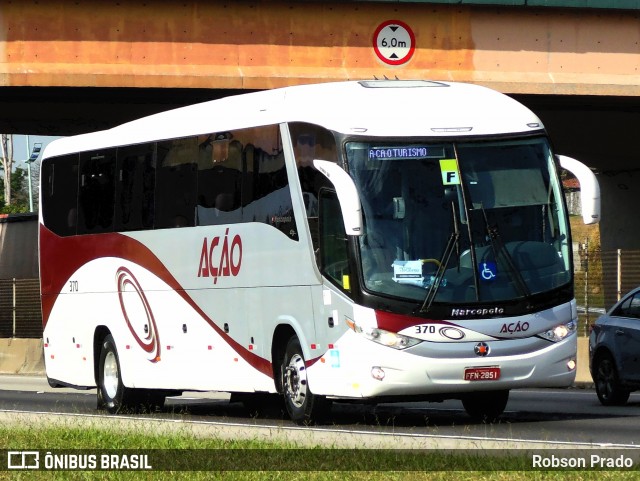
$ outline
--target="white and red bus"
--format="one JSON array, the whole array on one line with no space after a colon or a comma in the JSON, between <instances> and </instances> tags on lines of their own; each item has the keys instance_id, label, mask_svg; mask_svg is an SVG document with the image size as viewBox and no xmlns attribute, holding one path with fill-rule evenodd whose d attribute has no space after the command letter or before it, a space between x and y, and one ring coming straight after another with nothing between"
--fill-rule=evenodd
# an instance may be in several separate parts
<instances>
[{"instance_id":1,"label":"white and red bus","mask_svg":"<svg viewBox=\"0 0 640 481\"><path fill-rule=\"evenodd\" d=\"M575 160L554 156L541 121L528 109L506 96L480 86L430 81L354 81L291 87L235 96L165 112L99 132L60 139L47 146L41 166L40 263L46 370L51 386L97 387L99 406L113 412L143 404L163 404L166 395L189 390L229 392L248 403L281 395L294 422L308 423L324 417L332 400L378 402L458 398L472 417L496 417L504 411L511 388L569 386L575 378L577 314L573 291L572 254L568 219L558 172L561 165L575 171L582 184L583 215L588 223L599 220L599 190L591 171Z\"/></svg>"}]
</instances>

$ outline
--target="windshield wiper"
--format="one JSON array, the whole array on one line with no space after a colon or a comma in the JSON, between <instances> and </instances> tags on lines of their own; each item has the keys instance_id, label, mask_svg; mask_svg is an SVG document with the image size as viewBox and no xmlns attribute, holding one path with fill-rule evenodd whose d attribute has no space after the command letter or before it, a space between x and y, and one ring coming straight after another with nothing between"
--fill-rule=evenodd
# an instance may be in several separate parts
<instances>
[{"instance_id":1,"label":"windshield wiper","mask_svg":"<svg viewBox=\"0 0 640 481\"><path fill-rule=\"evenodd\" d=\"M425 299L420 309L421 314L429 310L444 277L448 263L454 250L458 244L458 240L460 235L456 215L455 207L452 202L454 222L454 229L449 238L443 254L439 262L437 271L426 295Z\"/></svg>"},{"instance_id":2,"label":"windshield wiper","mask_svg":"<svg viewBox=\"0 0 640 481\"><path fill-rule=\"evenodd\" d=\"M503 260L511 279L513 280L517 290L522 296L526 298L530 297L531 293L516 265L514 263L511 255L502 241L497 225L490 226L484 207L481 204L481 208L483 215L488 237L495 255L496 261L501 257Z\"/></svg>"}]
</instances>

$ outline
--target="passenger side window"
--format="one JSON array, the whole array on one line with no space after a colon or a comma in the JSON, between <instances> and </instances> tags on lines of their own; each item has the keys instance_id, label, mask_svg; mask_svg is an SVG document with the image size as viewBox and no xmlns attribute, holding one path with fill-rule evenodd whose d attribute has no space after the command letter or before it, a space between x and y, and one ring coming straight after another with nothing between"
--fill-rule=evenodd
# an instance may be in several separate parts
<instances>
[{"instance_id":1,"label":"passenger side window","mask_svg":"<svg viewBox=\"0 0 640 481\"><path fill-rule=\"evenodd\" d=\"M247 154L247 163L252 162L252 179L249 196L244 199L249 201L246 207L246 212L243 216L245 222L257 221L266 223L281 231L288 237L294 240L298 240L298 234L292 205L291 196L285 164L285 160L279 133L279 128L274 126L260 128L264 131L259 135L264 139L269 139L269 143L265 142L248 145Z\"/></svg>"},{"instance_id":2,"label":"passenger side window","mask_svg":"<svg viewBox=\"0 0 640 481\"><path fill-rule=\"evenodd\" d=\"M638 294L633 295L623 302L616 311L613 315L622 317L626 317L640 319L640 293L636 293Z\"/></svg>"},{"instance_id":3,"label":"passenger side window","mask_svg":"<svg viewBox=\"0 0 640 481\"><path fill-rule=\"evenodd\" d=\"M198 158L198 178L197 225L214 225L240 222L242 218L241 201L242 153L242 145L238 140L232 139L232 133L220 133L199 137Z\"/></svg>"},{"instance_id":4,"label":"passenger side window","mask_svg":"<svg viewBox=\"0 0 640 481\"><path fill-rule=\"evenodd\" d=\"M46 226L59 235L89 234L118 231L129 231L250 222L265 223L279 230L289 238L298 241L298 234L293 209L279 125L259 127L120 147L46 159L42 164L43 214Z\"/></svg>"},{"instance_id":5,"label":"passenger side window","mask_svg":"<svg viewBox=\"0 0 640 481\"><path fill-rule=\"evenodd\" d=\"M291 239L299 240L294 216L279 127L278 125L272 125L212 134L199 137L198 179L197 225L212 225L243 222L259 222L268 224L281 231Z\"/></svg>"},{"instance_id":6,"label":"passenger side window","mask_svg":"<svg viewBox=\"0 0 640 481\"><path fill-rule=\"evenodd\" d=\"M80 179L78 205L78 221L77 234L89 234L113 231L115 184L115 148L102 151L85 152L80 154Z\"/></svg>"},{"instance_id":7,"label":"passenger side window","mask_svg":"<svg viewBox=\"0 0 640 481\"><path fill-rule=\"evenodd\" d=\"M157 158L155 208L155 228L165 228L184 227L193 226L195 222L195 215L197 184L198 150L197 137L189 137L157 143Z\"/></svg>"},{"instance_id":8,"label":"passenger side window","mask_svg":"<svg viewBox=\"0 0 640 481\"><path fill-rule=\"evenodd\" d=\"M327 129L311 124L296 122L289 125L297 169L306 210L307 216L311 218L318 217L318 194L321 187L332 187L326 178L313 165L313 160L317 159L337 162L338 158L336 144L333 134Z\"/></svg>"},{"instance_id":9,"label":"passenger side window","mask_svg":"<svg viewBox=\"0 0 640 481\"><path fill-rule=\"evenodd\" d=\"M78 183L78 154L72 154L43 160L41 168L41 191L44 223L46 227L59 236L68 236L76 234L77 221Z\"/></svg>"},{"instance_id":10,"label":"passenger side window","mask_svg":"<svg viewBox=\"0 0 640 481\"><path fill-rule=\"evenodd\" d=\"M348 238L346 234L340 205L336 193L327 189L321 189L319 193L320 197L319 210L320 218L319 222L320 232L320 270L335 284L346 291L350 291L350 276L348 250Z\"/></svg>"},{"instance_id":11,"label":"passenger side window","mask_svg":"<svg viewBox=\"0 0 640 481\"><path fill-rule=\"evenodd\" d=\"M153 228L154 216L155 160L155 143L118 148L117 155L116 210L115 231L129 231Z\"/></svg>"}]
</instances>

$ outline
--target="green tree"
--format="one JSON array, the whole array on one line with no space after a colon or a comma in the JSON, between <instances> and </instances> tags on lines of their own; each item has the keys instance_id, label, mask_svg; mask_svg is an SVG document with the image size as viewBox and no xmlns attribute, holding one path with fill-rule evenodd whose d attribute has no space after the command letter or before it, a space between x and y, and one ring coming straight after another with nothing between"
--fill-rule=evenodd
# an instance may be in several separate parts
<instances>
[{"instance_id":1,"label":"green tree","mask_svg":"<svg viewBox=\"0 0 640 481\"><path fill-rule=\"evenodd\" d=\"M27 179L27 173L25 169L18 167L12 172L10 181L11 185L11 203L7 205L5 199L4 178L0 178L0 185L1 189L0 196L0 213L22 213L29 212L28 190Z\"/></svg>"},{"instance_id":2,"label":"green tree","mask_svg":"<svg viewBox=\"0 0 640 481\"><path fill-rule=\"evenodd\" d=\"M31 189L33 196L33 209L37 212L38 186L39 162L33 162L28 167L31 171L31 186L29 186L29 181L28 170L22 167L15 167L13 134L0 134L0 213L21 213L30 211L29 193Z\"/></svg>"},{"instance_id":3,"label":"green tree","mask_svg":"<svg viewBox=\"0 0 640 481\"><path fill-rule=\"evenodd\" d=\"M0 139L0 165L2 169L2 196L0 199L0 213L20 213L29 211L27 183L25 180L26 174L25 170L21 168L14 169L13 135L9 134L1 134Z\"/></svg>"},{"instance_id":4,"label":"green tree","mask_svg":"<svg viewBox=\"0 0 640 481\"><path fill-rule=\"evenodd\" d=\"M3 174L4 183L3 184L3 204L7 205L11 204L11 183L10 181L13 168L13 136L10 134L0 134L0 157Z\"/></svg>"}]
</instances>

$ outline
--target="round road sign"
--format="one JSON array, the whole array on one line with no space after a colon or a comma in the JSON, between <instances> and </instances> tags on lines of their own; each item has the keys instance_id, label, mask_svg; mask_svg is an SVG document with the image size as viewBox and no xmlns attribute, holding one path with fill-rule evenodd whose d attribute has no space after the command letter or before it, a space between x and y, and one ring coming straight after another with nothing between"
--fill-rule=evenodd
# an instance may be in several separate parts
<instances>
[{"instance_id":1,"label":"round road sign","mask_svg":"<svg viewBox=\"0 0 640 481\"><path fill-rule=\"evenodd\" d=\"M415 36L412 30L406 23L396 20L390 20L379 25L374 34L373 39L373 46L376 54L380 60L389 65L401 65L409 61L415 50Z\"/></svg>"}]
</instances>

